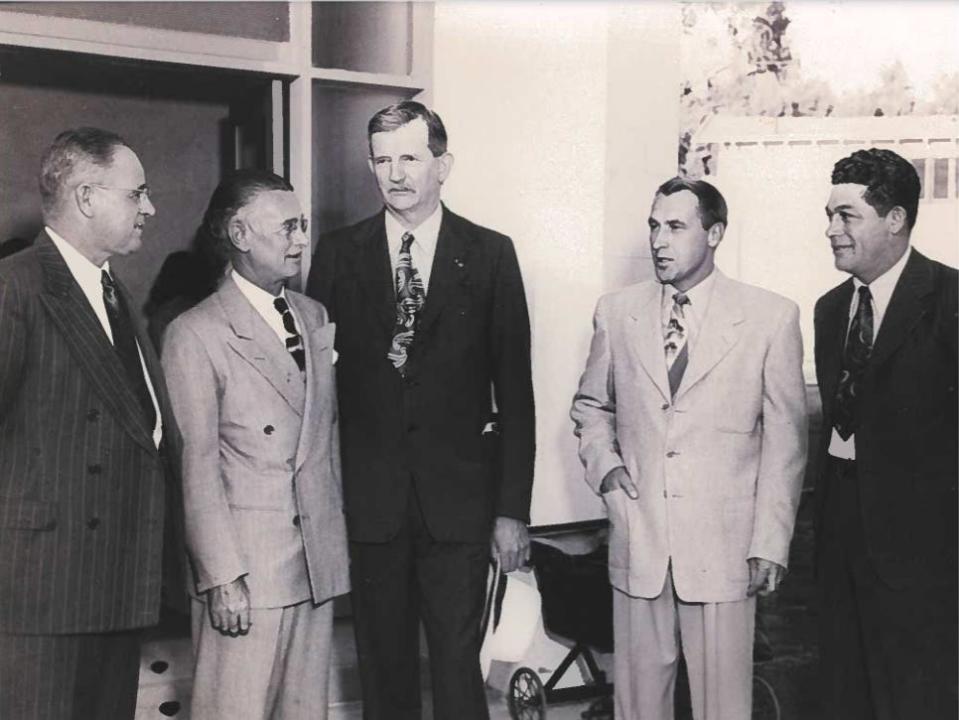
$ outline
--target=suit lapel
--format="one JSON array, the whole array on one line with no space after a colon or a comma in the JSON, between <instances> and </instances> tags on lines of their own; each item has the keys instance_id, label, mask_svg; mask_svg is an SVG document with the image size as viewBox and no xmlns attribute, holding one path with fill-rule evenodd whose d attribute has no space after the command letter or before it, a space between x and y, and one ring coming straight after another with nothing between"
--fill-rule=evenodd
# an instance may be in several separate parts
<instances>
[{"instance_id":1,"label":"suit lapel","mask_svg":"<svg viewBox=\"0 0 959 720\"><path fill-rule=\"evenodd\" d=\"M37 239L38 256L44 275L45 290L41 298L53 323L57 326L77 361L106 405L134 440L150 451L156 450L151 434L146 430L142 409L134 392L125 378L125 371L99 320L56 247L44 232ZM142 346L145 341L138 336Z\"/></svg>"},{"instance_id":2,"label":"suit lapel","mask_svg":"<svg viewBox=\"0 0 959 720\"><path fill-rule=\"evenodd\" d=\"M354 269L355 275L364 288L364 294L368 301L375 321L391 333L396 323L396 299L384 219L384 209L370 222L367 236L361 239L357 265Z\"/></svg>"},{"instance_id":3,"label":"suit lapel","mask_svg":"<svg viewBox=\"0 0 959 720\"><path fill-rule=\"evenodd\" d=\"M232 278L228 277L216 292L234 336L228 340L229 345L276 389L298 416L303 413L305 391L295 361L266 322L242 293Z\"/></svg>"},{"instance_id":4,"label":"suit lapel","mask_svg":"<svg viewBox=\"0 0 959 720\"><path fill-rule=\"evenodd\" d=\"M321 324L314 306L304 302L300 296L289 293L288 298L301 324L300 331L304 340L306 360L306 395L299 439L296 456L296 469L302 467L310 451L317 449L317 438L329 437L330 408L335 396L332 384L332 370L329 364L334 340L335 324L331 323ZM322 351L331 349L327 354Z\"/></svg>"},{"instance_id":5,"label":"suit lapel","mask_svg":"<svg viewBox=\"0 0 959 720\"><path fill-rule=\"evenodd\" d=\"M740 299L732 282L716 268L716 278L711 297L700 327L698 336L689 350L689 363L676 394L677 399L684 394L708 373L729 351L738 340L740 331L739 326L744 320Z\"/></svg>"},{"instance_id":6,"label":"suit lapel","mask_svg":"<svg viewBox=\"0 0 959 720\"><path fill-rule=\"evenodd\" d=\"M927 259L914 249L895 287L878 333L870 362L870 367L878 367L900 347L919 320L929 309L924 300L933 293L934 285Z\"/></svg>"},{"instance_id":7,"label":"suit lapel","mask_svg":"<svg viewBox=\"0 0 959 720\"><path fill-rule=\"evenodd\" d=\"M650 283L645 286L644 294L637 300L634 310L630 314L630 318L637 328L635 347L640 361L644 369L665 400L670 400L671 396L669 388L665 356L661 315L661 286L657 283Z\"/></svg>"},{"instance_id":8,"label":"suit lapel","mask_svg":"<svg viewBox=\"0 0 959 720\"><path fill-rule=\"evenodd\" d=\"M442 218L431 270L429 287L424 308L417 329L417 334L425 335L443 311L449 306L457 285L465 279L463 274L469 266L467 259L469 245L460 233L456 232L450 222L449 212L443 207Z\"/></svg>"},{"instance_id":9,"label":"suit lapel","mask_svg":"<svg viewBox=\"0 0 959 720\"><path fill-rule=\"evenodd\" d=\"M824 406L824 413L828 413L827 403L831 403L835 394L841 368L844 345L849 322L849 309L852 298L854 285L850 278L837 289L823 304L818 318L817 343L822 343L822 347L817 349L820 365L817 369L821 386L820 391Z\"/></svg>"}]
</instances>

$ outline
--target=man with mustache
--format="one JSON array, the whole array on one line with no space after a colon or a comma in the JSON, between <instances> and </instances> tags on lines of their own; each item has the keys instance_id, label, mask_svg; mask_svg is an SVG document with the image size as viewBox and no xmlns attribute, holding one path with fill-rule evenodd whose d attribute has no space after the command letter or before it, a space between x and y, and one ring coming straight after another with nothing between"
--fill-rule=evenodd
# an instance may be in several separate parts
<instances>
[{"instance_id":1,"label":"man with mustache","mask_svg":"<svg viewBox=\"0 0 959 720\"><path fill-rule=\"evenodd\" d=\"M39 182L44 226L33 245L0 262L0 717L21 720L118 720L134 718L138 684L140 628L155 624L159 616L165 493L172 474L167 449L175 436L162 372L148 337L109 261L135 252L142 246L145 221L155 213L140 160L123 138L103 129L85 127L61 132L42 158Z\"/></svg>"},{"instance_id":2,"label":"man with mustache","mask_svg":"<svg viewBox=\"0 0 959 720\"><path fill-rule=\"evenodd\" d=\"M321 305L284 287L289 279L300 276L302 258L309 246L305 219L291 184L273 173L244 169L228 175L213 192L204 220L204 233L228 254L233 269L212 295L173 321L166 331L162 358L173 406L184 440L182 463L186 540L195 580L192 619L195 665L191 715L196 720L313 720L327 717L333 597L349 591L345 525L342 508L333 357L334 328Z\"/></svg>"},{"instance_id":3,"label":"man with mustache","mask_svg":"<svg viewBox=\"0 0 959 720\"><path fill-rule=\"evenodd\" d=\"M386 207L379 214L319 239L310 275L308 293L324 302L337 324L338 375L346 507L350 539L353 604L365 720L399 720L420 718L419 625L422 617L429 647L434 716L438 720L486 720L488 714L479 661L481 619L490 554L499 558L506 573L528 560L527 529L534 457L534 424L528 313L520 271L511 240L452 213L440 201L440 191L453 166L445 128L437 113L409 100L378 111L368 123L369 164ZM491 432L493 397L499 414L499 436Z\"/></svg>"},{"instance_id":4,"label":"man with mustache","mask_svg":"<svg viewBox=\"0 0 959 720\"><path fill-rule=\"evenodd\" d=\"M815 358L825 431L818 452L820 475L816 495L816 563L820 597L821 643L824 719L937 720L957 717L957 495L957 305L957 271L923 256L909 244L918 213L921 184L913 164L890 150L874 148L857 152L835 163L827 207L827 230L836 268L853 276L821 297L815 307Z\"/></svg>"},{"instance_id":5,"label":"man with mustache","mask_svg":"<svg viewBox=\"0 0 959 720\"><path fill-rule=\"evenodd\" d=\"M781 296L728 278L715 267L714 255L727 225L727 205L717 189L705 181L674 178L658 188L649 217L650 245L656 278L607 294L597 304L590 354L571 410L589 485L604 498L610 519L609 574L614 589L615 685L616 718L672 720L674 687L680 651L687 664L695 720L740 720L751 717L752 657L756 594L775 591L786 569L805 462L807 426L798 307Z\"/></svg>"}]
</instances>

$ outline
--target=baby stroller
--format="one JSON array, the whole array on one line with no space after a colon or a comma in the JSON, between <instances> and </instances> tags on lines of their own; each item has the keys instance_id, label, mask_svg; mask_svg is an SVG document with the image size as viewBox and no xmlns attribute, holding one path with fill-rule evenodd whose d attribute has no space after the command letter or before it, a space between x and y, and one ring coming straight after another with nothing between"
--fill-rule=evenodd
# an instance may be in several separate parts
<instances>
[{"instance_id":1,"label":"baby stroller","mask_svg":"<svg viewBox=\"0 0 959 720\"><path fill-rule=\"evenodd\" d=\"M612 686L595 660L594 651L609 653L613 652L612 601L607 568L607 546L602 545L590 553L579 555L570 555L546 543L533 541L531 545L531 560L541 594L543 625L550 634L561 637L572 643L572 648L544 684L536 670L522 666L514 672L509 684L508 699L511 716L514 720L541 720L546 717L547 704L599 698L582 716L592 720L612 717ZM556 687L570 667L579 659L583 661L585 685L560 688Z\"/></svg>"}]
</instances>

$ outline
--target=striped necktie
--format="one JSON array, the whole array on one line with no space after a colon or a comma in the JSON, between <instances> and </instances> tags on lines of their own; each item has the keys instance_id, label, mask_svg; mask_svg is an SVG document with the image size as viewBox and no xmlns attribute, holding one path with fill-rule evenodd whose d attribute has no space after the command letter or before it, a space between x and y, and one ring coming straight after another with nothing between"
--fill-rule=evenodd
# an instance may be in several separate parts
<instances>
[{"instance_id":1,"label":"striped necktie","mask_svg":"<svg viewBox=\"0 0 959 720\"><path fill-rule=\"evenodd\" d=\"M674 396L679 386L688 363L687 323L685 315L685 306L690 305L688 296L680 292L673 294L673 303L665 332L665 354L671 395Z\"/></svg>"}]
</instances>

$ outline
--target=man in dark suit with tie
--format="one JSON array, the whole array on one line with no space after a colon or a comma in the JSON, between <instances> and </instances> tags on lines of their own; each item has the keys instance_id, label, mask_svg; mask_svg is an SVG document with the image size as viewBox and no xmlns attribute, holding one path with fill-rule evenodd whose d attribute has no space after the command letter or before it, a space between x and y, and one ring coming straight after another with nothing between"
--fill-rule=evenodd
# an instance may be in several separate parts
<instances>
[{"instance_id":1,"label":"man in dark suit with tie","mask_svg":"<svg viewBox=\"0 0 959 720\"><path fill-rule=\"evenodd\" d=\"M837 268L853 276L820 298L815 309L815 356L825 430L820 452L822 470L816 499L817 573L821 599L821 646L824 718L843 720L871 719L956 718L957 442L957 271L923 256L910 246L910 235L917 218L921 182L912 164L890 150L874 149L858 151L835 164L827 208L829 238Z\"/></svg>"},{"instance_id":2,"label":"man in dark suit with tie","mask_svg":"<svg viewBox=\"0 0 959 720\"><path fill-rule=\"evenodd\" d=\"M369 163L386 207L374 216L319 238L307 292L324 303L337 325L336 348L345 502L352 563L353 606L366 720L420 718L419 665L419 619L424 621L431 663L434 717L438 720L485 720L488 716L479 662L480 622L490 553L499 557L507 573L527 560L529 549L527 530L534 452L534 422L528 313L518 262L510 239L450 212L440 203L440 190L452 167L445 128L437 114L411 100L379 110L368 123ZM490 432L494 397L499 419L499 433Z\"/></svg>"},{"instance_id":3,"label":"man in dark suit with tie","mask_svg":"<svg viewBox=\"0 0 959 720\"><path fill-rule=\"evenodd\" d=\"M94 127L61 132L43 158L39 180L45 228L30 248L0 262L0 580L0 717L21 720L116 720L134 717L139 667L138 629L156 623L159 608L165 489L169 466L161 441L168 429L169 408L161 368L142 327L132 313L130 297L110 269L110 258L138 251L146 219L155 214L139 158L118 135Z\"/></svg>"}]
</instances>

